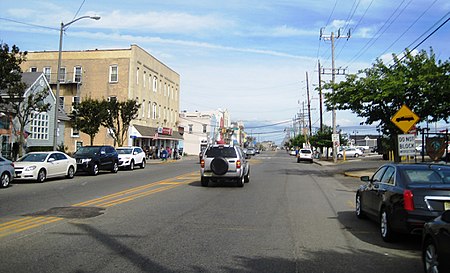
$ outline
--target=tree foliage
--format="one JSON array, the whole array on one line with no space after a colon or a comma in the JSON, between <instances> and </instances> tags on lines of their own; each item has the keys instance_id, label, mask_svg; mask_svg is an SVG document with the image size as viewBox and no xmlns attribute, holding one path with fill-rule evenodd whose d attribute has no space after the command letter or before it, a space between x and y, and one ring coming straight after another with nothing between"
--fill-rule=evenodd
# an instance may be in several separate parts
<instances>
[{"instance_id":1,"label":"tree foliage","mask_svg":"<svg viewBox=\"0 0 450 273\"><path fill-rule=\"evenodd\" d=\"M129 100L121 102L114 100L109 101L105 102L106 107L109 113L103 121L102 125L109 128L112 138L116 141L118 146L123 146L124 142L125 143L131 121L137 117L140 106L136 100Z\"/></svg>"},{"instance_id":2,"label":"tree foliage","mask_svg":"<svg viewBox=\"0 0 450 273\"><path fill-rule=\"evenodd\" d=\"M14 127L13 129L18 137L19 151L19 156L22 156L23 152L24 136L25 127L31 120L32 114L36 112L47 112L52 106L48 103L44 103L44 99L48 96L48 88L36 89L26 91L31 87L22 81L22 71L20 67L20 64L25 61L27 52L21 52L17 46L13 45L10 52L9 46L6 44L1 44L0 53L0 90L2 95L0 97L0 109L4 109L9 114L17 121L19 128Z\"/></svg>"},{"instance_id":3,"label":"tree foliage","mask_svg":"<svg viewBox=\"0 0 450 273\"><path fill-rule=\"evenodd\" d=\"M371 68L364 69L355 74L347 76L345 81L333 85L329 83L323 87L329 89L334 88L334 93L325 94L327 108L332 110L333 106L339 110L351 110L359 116L365 118L364 124L376 124L383 133L390 136L400 132L390 120L395 113L405 104L423 120L434 122L442 120L449 121L450 113L450 64L448 60L444 62L436 60L434 52L430 48L430 54L423 50L415 54L407 50L402 58L393 54L394 65L389 66L385 64L378 58Z\"/></svg>"},{"instance_id":4,"label":"tree foliage","mask_svg":"<svg viewBox=\"0 0 450 273\"><path fill-rule=\"evenodd\" d=\"M89 135L90 139L90 145L93 145L94 139L97 133L99 132L101 124L108 114L108 113L105 107L105 102L94 99L88 98L82 101L78 104L74 104L74 109L71 116L71 124L73 128L78 130Z\"/></svg>"}]
</instances>

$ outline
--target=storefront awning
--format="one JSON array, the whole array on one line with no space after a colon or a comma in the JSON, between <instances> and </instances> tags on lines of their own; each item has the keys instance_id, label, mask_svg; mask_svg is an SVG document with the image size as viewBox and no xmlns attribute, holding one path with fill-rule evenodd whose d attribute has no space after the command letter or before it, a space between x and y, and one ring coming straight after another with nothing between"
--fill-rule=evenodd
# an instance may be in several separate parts
<instances>
[{"instance_id":1,"label":"storefront awning","mask_svg":"<svg viewBox=\"0 0 450 273\"><path fill-rule=\"evenodd\" d=\"M158 128L154 127L138 125L132 125L131 131L130 134L131 137L142 138L156 139L169 140L183 140L183 136L177 131L173 131L172 134L173 135L158 134Z\"/></svg>"}]
</instances>

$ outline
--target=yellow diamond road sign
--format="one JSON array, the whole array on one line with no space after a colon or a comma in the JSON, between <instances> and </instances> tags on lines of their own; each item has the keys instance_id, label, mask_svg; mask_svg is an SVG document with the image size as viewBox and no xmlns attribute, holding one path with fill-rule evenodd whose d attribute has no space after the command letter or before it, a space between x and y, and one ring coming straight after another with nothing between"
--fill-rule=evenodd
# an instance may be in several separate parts
<instances>
[{"instance_id":1,"label":"yellow diamond road sign","mask_svg":"<svg viewBox=\"0 0 450 273\"><path fill-rule=\"evenodd\" d=\"M421 119L405 105L403 105L391 119L392 122L405 133L406 133Z\"/></svg>"}]
</instances>

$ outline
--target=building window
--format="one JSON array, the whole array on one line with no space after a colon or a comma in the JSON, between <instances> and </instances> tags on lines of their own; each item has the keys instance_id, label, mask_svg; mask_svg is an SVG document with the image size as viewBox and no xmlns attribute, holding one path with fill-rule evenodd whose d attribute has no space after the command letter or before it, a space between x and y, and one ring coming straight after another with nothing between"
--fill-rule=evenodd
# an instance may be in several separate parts
<instances>
[{"instance_id":1,"label":"building window","mask_svg":"<svg viewBox=\"0 0 450 273\"><path fill-rule=\"evenodd\" d=\"M194 125L190 124L188 126L188 133L191 134L192 134L193 130L193 126Z\"/></svg>"},{"instance_id":2,"label":"building window","mask_svg":"<svg viewBox=\"0 0 450 273\"><path fill-rule=\"evenodd\" d=\"M201 125L203 126L203 128L202 132L205 133L207 132L207 125L205 124Z\"/></svg>"},{"instance_id":3,"label":"building window","mask_svg":"<svg viewBox=\"0 0 450 273\"><path fill-rule=\"evenodd\" d=\"M74 128L72 128L71 131L71 137L79 137L80 136L79 132L80 131Z\"/></svg>"},{"instance_id":4,"label":"building window","mask_svg":"<svg viewBox=\"0 0 450 273\"><path fill-rule=\"evenodd\" d=\"M109 102L112 102L117 101L117 97L115 96L111 96L107 98L108 103Z\"/></svg>"},{"instance_id":5,"label":"building window","mask_svg":"<svg viewBox=\"0 0 450 273\"><path fill-rule=\"evenodd\" d=\"M66 78L66 69L65 67L61 67L60 69L59 82L65 82Z\"/></svg>"},{"instance_id":6,"label":"building window","mask_svg":"<svg viewBox=\"0 0 450 273\"><path fill-rule=\"evenodd\" d=\"M145 118L145 100L143 100L141 106L141 114L142 118Z\"/></svg>"},{"instance_id":7,"label":"building window","mask_svg":"<svg viewBox=\"0 0 450 273\"><path fill-rule=\"evenodd\" d=\"M158 81L158 80L156 76L154 76L153 81L153 90L156 94L157 90L158 84L157 85Z\"/></svg>"},{"instance_id":8,"label":"building window","mask_svg":"<svg viewBox=\"0 0 450 273\"><path fill-rule=\"evenodd\" d=\"M59 105L60 109L64 109L64 104L65 98L62 96L60 96L59 99Z\"/></svg>"},{"instance_id":9,"label":"building window","mask_svg":"<svg viewBox=\"0 0 450 273\"><path fill-rule=\"evenodd\" d=\"M144 71L143 80L143 86L145 89L146 85L146 71Z\"/></svg>"},{"instance_id":10,"label":"building window","mask_svg":"<svg viewBox=\"0 0 450 273\"><path fill-rule=\"evenodd\" d=\"M39 140L48 140L49 136L49 117L47 113L38 113L36 112L31 114L31 134L30 138L32 139Z\"/></svg>"},{"instance_id":11,"label":"building window","mask_svg":"<svg viewBox=\"0 0 450 273\"><path fill-rule=\"evenodd\" d=\"M118 66L116 65L112 65L110 66L109 77L109 82L112 83L118 82Z\"/></svg>"},{"instance_id":12,"label":"building window","mask_svg":"<svg viewBox=\"0 0 450 273\"><path fill-rule=\"evenodd\" d=\"M79 105L80 103L80 98L79 96L75 96L73 97L72 98L72 112L74 109L75 105Z\"/></svg>"},{"instance_id":13,"label":"building window","mask_svg":"<svg viewBox=\"0 0 450 273\"><path fill-rule=\"evenodd\" d=\"M30 72L37 72L37 67L30 67Z\"/></svg>"},{"instance_id":14,"label":"building window","mask_svg":"<svg viewBox=\"0 0 450 273\"><path fill-rule=\"evenodd\" d=\"M76 141L75 144L75 148L76 148L75 150L76 152L79 148L83 146L83 142L81 141Z\"/></svg>"},{"instance_id":15,"label":"building window","mask_svg":"<svg viewBox=\"0 0 450 273\"><path fill-rule=\"evenodd\" d=\"M139 85L139 66L136 71L136 84Z\"/></svg>"},{"instance_id":16,"label":"building window","mask_svg":"<svg viewBox=\"0 0 450 273\"><path fill-rule=\"evenodd\" d=\"M82 78L82 68L81 66L77 66L75 67L74 68L74 77L73 81L78 83L81 82Z\"/></svg>"},{"instance_id":17,"label":"building window","mask_svg":"<svg viewBox=\"0 0 450 273\"><path fill-rule=\"evenodd\" d=\"M167 96L167 84L164 84L164 96Z\"/></svg>"},{"instance_id":18,"label":"building window","mask_svg":"<svg viewBox=\"0 0 450 273\"><path fill-rule=\"evenodd\" d=\"M46 78L48 82L51 82L51 67L44 67L43 71Z\"/></svg>"},{"instance_id":19,"label":"building window","mask_svg":"<svg viewBox=\"0 0 450 273\"><path fill-rule=\"evenodd\" d=\"M152 105L150 101L148 102L147 117L149 120L151 117L152 109Z\"/></svg>"},{"instance_id":20,"label":"building window","mask_svg":"<svg viewBox=\"0 0 450 273\"><path fill-rule=\"evenodd\" d=\"M157 117L157 104L155 103L153 103L153 107L152 112L153 114L152 119L156 119Z\"/></svg>"}]
</instances>

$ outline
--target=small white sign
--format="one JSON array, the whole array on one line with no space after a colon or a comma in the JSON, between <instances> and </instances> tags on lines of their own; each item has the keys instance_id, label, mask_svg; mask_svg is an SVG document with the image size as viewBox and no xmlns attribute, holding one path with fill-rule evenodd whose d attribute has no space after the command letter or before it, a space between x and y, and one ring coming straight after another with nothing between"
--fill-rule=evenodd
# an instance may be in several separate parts
<instances>
[{"instance_id":1,"label":"small white sign","mask_svg":"<svg viewBox=\"0 0 450 273\"><path fill-rule=\"evenodd\" d=\"M398 146L399 156L404 156L415 155L415 136L412 134L400 134L402 135L398 135Z\"/></svg>"},{"instance_id":2,"label":"small white sign","mask_svg":"<svg viewBox=\"0 0 450 273\"><path fill-rule=\"evenodd\" d=\"M332 140L333 142L338 141L339 143L339 134L332 134Z\"/></svg>"}]
</instances>

